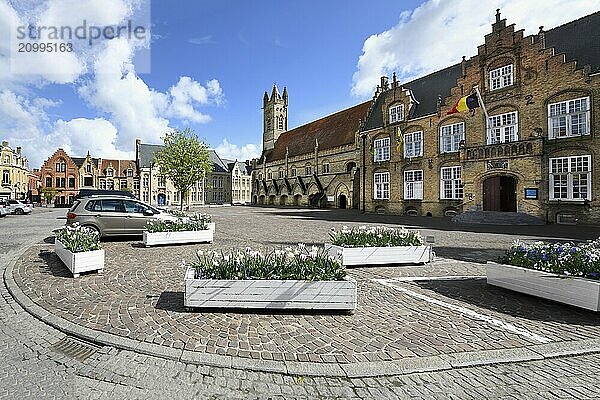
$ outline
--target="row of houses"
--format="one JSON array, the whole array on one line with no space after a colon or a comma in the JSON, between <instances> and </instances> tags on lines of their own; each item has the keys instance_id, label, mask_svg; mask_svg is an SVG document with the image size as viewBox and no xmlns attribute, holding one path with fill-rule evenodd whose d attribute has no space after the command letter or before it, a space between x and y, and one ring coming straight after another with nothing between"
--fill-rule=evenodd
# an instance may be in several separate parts
<instances>
[{"instance_id":1,"label":"row of houses","mask_svg":"<svg viewBox=\"0 0 600 400\"><path fill-rule=\"evenodd\" d=\"M410 82L401 82L395 77L382 77L372 99L291 130L287 129L289 95L286 88L281 96L276 86L264 96L263 152L260 158L253 161L253 203L260 204L358 208L366 212L441 216L474 211L522 212L550 222L576 221L600 223L600 157L599 153L600 111L600 11L558 27L527 36L513 24L508 25L498 10L490 31L483 39L475 56ZM481 107L469 112L448 114L458 100L478 90L486 112Z\"/></svg>"},{"instance_id":2,"label":"row of houses","mask_svg":"<svg viewBox=\"0 0 600 400\"><path fill-rule=\"evenodd\" d=\"M2 141L0 149L0 168L2 175L0 187L0 199L22 199L29 198L36 187L37 177L30 171L28 159L23 155L21 146L14 149L10 146L8 141Z\"/></svg>"},{"instance_id":3,"label":"row of houses","mask_svg":"<svg viewBox=\"0 0 600 400\"><path fill-rule=\"evenodd\" d=\"M81 189L91 189L125 191L133 193L136 197L149 204L160 206L178 205L181 201L180 194L170 180L160 173L160 169L154 162L154 153L161 149L161 145L143 144L139 138L136 142L136 156L134 160L105 159L92 157L89 153L84 157L70 157L61 147L51 155L35 173L39 181L39 193L49 193L53 197L48 201L58 206L67 206L73 203L75 197ZM194 185L184 199L184 204L191 206L199 206L209 204L245 204L251 201L251 171L249 163L232 160L222 159L214 150L210 150L210 159L213 164L213 170L207 174L205 178Z\"/></svg>"}]
</instances>

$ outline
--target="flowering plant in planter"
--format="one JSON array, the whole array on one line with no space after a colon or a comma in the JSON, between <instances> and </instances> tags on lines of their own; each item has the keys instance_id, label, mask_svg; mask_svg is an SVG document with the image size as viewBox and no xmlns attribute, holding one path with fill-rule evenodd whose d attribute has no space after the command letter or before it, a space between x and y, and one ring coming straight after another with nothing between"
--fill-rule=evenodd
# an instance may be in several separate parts
<instances>
[{"instance_id":1,"label":"flowering plant in planter","mask_svg":"<svg viewBox=\"0 0 600 400\"><path fill-rule=\"evenodd\" d=\"M244 250L233 250L229 253L213 251L209 252L197 251L198 260L190 265L195 271L195 279L254 280L295 280L318 281L340 281L345 279L346 271L337 258L329 256L323 249L313 246L309 249L303 244L299 244L296 248L288 247L284 249L273 249L262 252L256 251L249 247Z\"/></svg>"},{"instance_id":2,"label":"flowering plant in planter","mask_svg":"<svg viewBox=\"0 0 600 400\"><path fill-rule=\"evenodd\" d=\"M339 232L332 228L330 234L331 241L333 245L349 248L362 247L383 247L406 246L423 246L423 239L420 233L415 231L410 231L404 228L396 229L382 226L372 227L361 226L350 228L345 226Z\"/></svg>"},{"instance_id":3,"label":"flowering plant in planter","mask_svg":"<svg viewBox=\"0 0 600 400\"><path fill-rule=\"evenodd\" d=\"M519 241L515 241L500 260L504 264L511 265L564 275L583 277L591 279L600 279L600 239L583 244L576 244L568 242L564 243L553 243L537 242L530 244Z\"/></svg>"},{"instance_id":4,"label":"flowering plant in planter","mask_svg":"<svg viewBox=\"0 0 600 400\"><path fill-rule=\"evenodd\" d=\"M193 215L182 217L178 216L175 221L167 220L153 220L148 222L146 228L147 232L151 233L162 232L172 232L193 231L208 230L211 220L211 216L207 214L193 214Z\"/></svg>"},{"instance_id":5,"label":"flowering plant in planter","mask_svg":"<svg viewBox=\"0 0 600 400\"><path fill-rule=\"evenodd\" d=\"M62 243L64 247L73 253L92 251L101 249L100 240L100 236L98 232L90 228L81 226L76 223L65 227L55 231L56 239Z\"/></svg>"}]
</instances>

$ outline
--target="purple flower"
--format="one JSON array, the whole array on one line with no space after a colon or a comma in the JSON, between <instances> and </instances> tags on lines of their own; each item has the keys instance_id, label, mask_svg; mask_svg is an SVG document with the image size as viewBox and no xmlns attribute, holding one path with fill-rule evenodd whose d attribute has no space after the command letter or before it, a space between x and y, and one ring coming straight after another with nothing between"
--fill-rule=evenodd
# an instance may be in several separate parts
<instances>
[{"instance_id":1,"label":"purple flower","mask_svg":"<svg viewBox=\"0 0 600 400\"><path fill-rule=\"evenodd\" d=\"M570 251L572 253L576 253L577 252L577 248L576 247L572 247Z\"/></svg>"},{"instance_id":2,"label":"purple flower","mask_svg":"<svg viewBox=\"0 0 600 400\"><path fill-rule=\"evenodd\" d=\"M548 261L549 258L548 258L547 254L543 253L541 256L542 261Z\"/></svg>"}]
</instances>

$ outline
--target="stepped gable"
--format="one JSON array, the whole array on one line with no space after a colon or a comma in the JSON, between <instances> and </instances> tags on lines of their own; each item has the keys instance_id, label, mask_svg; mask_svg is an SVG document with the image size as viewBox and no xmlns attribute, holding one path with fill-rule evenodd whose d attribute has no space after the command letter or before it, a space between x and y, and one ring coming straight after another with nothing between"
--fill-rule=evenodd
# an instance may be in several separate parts
<instances>
[{"instance_id":1,"label":"stepped gable","mask_svg":"<svg viewBox=\"0 0 600 400\"><path fill-rule=\"evenodd\" d=\"M443 99L450 95L451 88L456 86L457 79L461 77L462 73L461 63L459 63L401 85L396 89L392 88L380 94L377 98L370 114L361 131L367 131L383 127L383 114L381 111L382 105L387 97L393 95L395 90L410 89L414 97L418 103L411 108L409 116L412 119L421 117L437 113L437 106L438 94Z\"/></svg>"},{"instance_id":2,"label":"stepped gable","mask_svg":"<svg viewBox=\"0 0 600 400\"><path fill-rule=\"evenodd\" d=\"M315 141L317 139L320 151L354 143L356 133L359 127L359 123L367 117L372 101L368 101L335 113L304 125L298 127L283 133L278 139L273 150L265 153L267 162L284 159L286 155L286 149L290 150L287 156L292 157L304 154L314 153Z\"/></svg>"},{"instance_id":3,"label":"stepped gable","mask_svg":"<svg viewBox=\"0 0 600 400\"><path fill-rule=\"evenodd\" d=\"M556 54L565 53L565 62L576 61L578 70L589 64L591 74L600 72L600 11L595 13L570 22L545 32L545 43L547 48L554 47Z\"/></svg>"}]
</instances>

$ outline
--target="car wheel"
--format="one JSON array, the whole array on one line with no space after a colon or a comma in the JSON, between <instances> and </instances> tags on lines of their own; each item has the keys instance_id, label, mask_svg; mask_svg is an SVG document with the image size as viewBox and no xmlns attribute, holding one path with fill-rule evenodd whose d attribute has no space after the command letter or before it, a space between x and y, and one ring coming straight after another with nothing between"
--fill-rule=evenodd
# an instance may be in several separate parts
<instances>
[{"instance_id":1,"label":"car wheel","mask_svg":"<svg viewBox=\"0 0 600 400\"><path fill-rule=\"evenodd\" d=\"M20 208L16 209L14 213L17 215L22 215L24 214L24 210Z\"/></svg>"}]
</instances>

